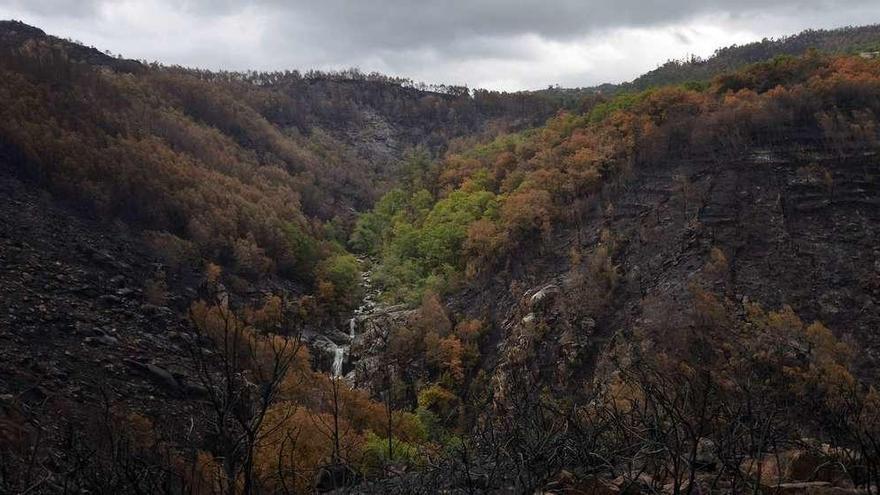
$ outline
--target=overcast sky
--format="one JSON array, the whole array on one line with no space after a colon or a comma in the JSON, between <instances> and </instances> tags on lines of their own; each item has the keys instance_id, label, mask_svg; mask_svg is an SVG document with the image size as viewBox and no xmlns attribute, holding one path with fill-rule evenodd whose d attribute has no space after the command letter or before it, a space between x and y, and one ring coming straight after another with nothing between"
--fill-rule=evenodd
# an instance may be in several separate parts
<instances>
[{"instance_id":1,"label":"overcast sky","mask_svg":"<svg viewBox=\"0 0 880 495\"><path fill-rule=\"evenodd\" d=\"M510 90L543 88L553 84L572 87L629 80L671 58L682 58L690 54L708 56L717 47L791 34L807 28L823 28L880 23L880 0L365 0L0 0L0 18L22 20L57 36L68 37L132 58L213 69L332 69L357 67L366 72L377 71L421 81Z\"/></svg>"}]
</instances>

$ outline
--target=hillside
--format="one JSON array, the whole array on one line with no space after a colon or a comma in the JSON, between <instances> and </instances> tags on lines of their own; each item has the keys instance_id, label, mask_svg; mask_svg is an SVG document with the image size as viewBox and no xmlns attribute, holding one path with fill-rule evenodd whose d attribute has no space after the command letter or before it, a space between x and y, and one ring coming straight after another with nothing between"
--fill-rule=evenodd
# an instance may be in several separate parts
<instances>
[{"instance_id":1,"label":"hillside","mask_svg":"<svg viewBox=\"0 0 880 495\"><path fill-rule=\"evenodd\" d=\"M706 59L695 59L679 61L670 61L656 69L638 77L630 83L621 86L628 90L643 90L653 86L680 84L692 81L706 81L724 72L736 70L747 65L767 60L779 56L798 56L814 50L827 54L846 54L857 55L861 53L871 54L880 51L880 25L849 27L829 30L808 30L797 34L776 39L767 39L743 45L736 45L719 49Z\"/></svg>"},{"instance_id":2,"label":"hillside","mask_svg":"<svg viewBox=\"0 0 880 495\"><path fill-rule=\"evenodd\" d=\"M665 484L701 481L702 490L745 490L750 481L734 465L762 456L760 444L740 445L733 431L717 427L709 417L751 432L757 414L773 429L776 456L812 450L807 439L827 445L855 445L875 433L878 350L877 220L879 203L876 111L880 102L880 62L854 57L812 56L778 59L717 77L706 89L662 88L612 99L583 114L561 114L542 128L498 137L489 143L447 154L423 181L390 193L355 228L353 241L382 259L376 272L389 300L423 301L421 312L429 311L432 293L446 294L448 319L420 331L403 319L386 337L390 350L367 345L363 350L367 371L375 361L396 363L403 383L424 387L426 379L461 402L453 417L474 419L479 430L469 453L475 471L497 489L509 484L522 493L548 483L589 492L593 483L638 483L647 494ZM694 458L669 468L675 458L702 444L733 449L712 452L714 469L701 468ZM832 474L782 475L786 481L834 481ZM872 466L880 456L870 446L856 457ZM659 426L666 428L647 440L637 441L638 433ZM457 460L449 459L451 471L468 469ZM479 462L496 466L488 475ZM813 413L808 419L799 412L807 406Z\"/></svg>"},{"instance_id":3,"label":"hillside","mask_svg":"<svg viewBox=\"0 0 880 495\"><path fill-rule=\"evenodd\" d=\"M312 286L320 260L333 255L332 234L329 239L324 225L343 233L352 220L352 211L369 207L392 175L402 169L407 157L440 152L450 139L487 130L536 123L556 110L552 103L536 97L479 92L473 97L459 89L439 93L415 88L404 81L352 72L336 74L214 74L119 59L51 36L18 22L0 24L0 49L4 74L2 86L2 141L5 159L24 175L105 218L118 218L143 230L157 232L170 250L186 251L229 268L247 279L272 272Z\"/></svg>"},{"instance_id":4,"label":"hillside","mask_svg":"<svg viewBox=\"0 0 880 495\"><path fill-rule=\"evenodd\" d=\"M307 426L328 414L324 394L331 389L354 404L345 416L355 425L358 453L366 431L380 431L381 406L357 390L339 391L324 372L330 369L326 348L311 344L345 319L359 302L358 265L344 246L358 211L369 208L395 177L426 164L454 139L536 124L556 111L558 103L543 97L449 88L425 88L408 81L358 73L211 73L122 59L50 35L17 22L0 22L0 180L3 196L2 363L0 374L0 491L63 491L66 485L145 492L214 489L212 466L238 474L241 465L211 461L189 447L207 448L226 460L240 457L241 435L298 408L295 420L308 430L310 457L299 456L282 482L309 485L315 469L331 452L322 432ZM296 374L288 382L270 381L287 399L259 402L250 392L252 383L268 386L262 374L267 362L276 362L274 379ZM165 476L171 459L204 471L203 475L182 479L180 468ZM271 354L274 358L228 361L241 352ZM234 345L223 354L212 351L233 337ZM111 457L93 456L90 451L107 449L114 444ZM29 470L22 448L36 453ZM252 416L249 407L262 408L262 415ZM253 467L256 452L244 456ZM312 354L301 344L308 338Z\"/></svg>"},{"instance_id":5,"label":"hillside","mask_svg":"<svg viewBox=\"0 0 880 495\"><path fill-rule=\"evenodd\" d=\"M650 88L606 96L562 89L514 94L423 85L354 70L335 73L217 73L127 60L57 38L19 22L0 22L0 427L0 492L224 494L289 493L875 493L880 482L880 333L880 126L880 61L849 53L873 41L876 27L820 32L719 51L712 61L676 65L640 78Z\"/></svg>"},{"instance_id":6,"label":"hillside","mask_svg":"<svg viewBox=\"0 0 880 495\"><path fill-rule=\"evenodd\" d=\"M780 56L801 56L812 50L826 54L837 55L841 54L871 56L880 51L880 25L852 26L833 29L812 29L776 39L768 38L745 44L719 48L711 55L705 58L694 56L681 59L672 59L630 81L617 84L608 83L586 88L552 88L538 93L554 94L572 101L598 94L612 95L623 92L638 92L654 87L669 85L706 82L723 73L740 69L748 65L768 60Z\"/></svg>"}]
</instances>

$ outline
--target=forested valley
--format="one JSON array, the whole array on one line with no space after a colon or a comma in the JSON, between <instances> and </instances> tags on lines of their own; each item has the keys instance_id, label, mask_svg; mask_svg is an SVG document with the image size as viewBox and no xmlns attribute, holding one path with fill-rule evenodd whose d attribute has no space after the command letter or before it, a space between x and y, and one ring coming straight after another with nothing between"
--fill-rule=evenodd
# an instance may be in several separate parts
<instances>
[{"instance_id":1,"label":"forested valley","mask_svg":"<svg viewBox=\"0 0 880 495\"><path fill-rule=\"evenodd\" d=\"M712 59L670 63L628 84L509 93L453 86L431 86L353 69L339 72L215 72L123 59L14 21L0 22L0 477L0 493L166 493L170 494L415 493L705 494L709 493L868 494L880 491L880 126L880 31L874 26L817 32L718 50Z\"/></svg>"}]
</instances>

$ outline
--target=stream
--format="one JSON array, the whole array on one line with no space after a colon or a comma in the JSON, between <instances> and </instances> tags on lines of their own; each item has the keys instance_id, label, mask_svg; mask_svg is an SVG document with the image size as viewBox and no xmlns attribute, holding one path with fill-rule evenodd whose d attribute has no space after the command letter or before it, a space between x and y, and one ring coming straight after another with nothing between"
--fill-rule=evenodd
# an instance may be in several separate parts
<instances>
[{"instance_id":1,"label":"stream","mask_svg":"<svg viewBox=\"0 0 880 495\"><path fill-rule=\"evenodd\" d=\"M333 378L339 378L344 376L344 368L346 361L350 356L350 349L356 338L359 319L367 317L376 307L376 302L375 298L378 297L378 291L373 287L371 278L372 274L371 269L361 271L361 287L363 295L360 306L355 309L353 316L349 319L347 337L348 335L348 343L342 344L338 344L331 341L329 347L333 353L333 360L331 370ZM363 266L371 261L364 258L358 258L359 265Z\"/></svg>"},{"instance_id":2,"label":"stream","mask_svg":"<svg viewBox=\"0 0 880 495\"><path fill-rule=\"evenodd\" d=\"M340 346L337 345L334 350L334 357L331 371L334 378L341 378L345 357L350 347L346 345Z\"/></svg>"}]
</instances>

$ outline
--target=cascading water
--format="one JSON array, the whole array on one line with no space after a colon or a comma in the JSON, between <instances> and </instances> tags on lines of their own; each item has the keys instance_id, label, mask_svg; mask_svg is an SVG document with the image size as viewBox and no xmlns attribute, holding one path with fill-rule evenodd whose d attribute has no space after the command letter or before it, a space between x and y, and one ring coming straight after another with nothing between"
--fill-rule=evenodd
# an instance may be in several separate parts
<instances>
[{"instance_id":1,"label":"cascading water","mask_svg":"<svg viewBox=\"0 0 880 495\"><path fill-rule=\"evenodd\" d=\"M336 346L334 350L334 358L332 366L332 374L334 378L338 378L342 376L343 365L347 348L344 346Z\"/></svg>"},{"instance_id":2,"label":"cascading water","mask_svg":"<svg viewBox=\"0 0 880 495\"><path fill-rule=\"evenodd\" d=\"M375 305L372 298L376 291L372 288L369 271L364 271L362 275L361 285L365 294L361 305L355 311L353 316L348 323L348 327L349 345L344 345L332 344L333 360L331 371L333 378L339 378L343 376L343 367L348 354L357 334L359 319L367 315L374 309ZM362 264L366 261L362 259L358 261Z\"/></svg>"}]
</instances>

